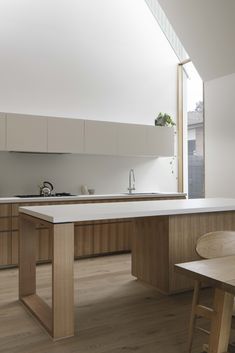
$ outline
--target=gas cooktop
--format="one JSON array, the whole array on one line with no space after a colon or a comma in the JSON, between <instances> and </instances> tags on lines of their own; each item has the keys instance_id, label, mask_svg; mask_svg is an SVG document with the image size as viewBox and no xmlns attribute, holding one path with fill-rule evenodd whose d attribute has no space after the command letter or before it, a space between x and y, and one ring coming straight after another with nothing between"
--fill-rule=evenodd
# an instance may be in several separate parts
<instances>
[{"instance_id":1,"label":"gas cooktop","mask_svg":"<svg viewBox=\"0 0 235 353\"><path fill-rule=\"evenodd\" d=\"M46 196L38 194L32 195L15 195L15 197L24 198L35 198L40 197L38 198L54 197L62 197L75 196L77 196L69 193L63 192L61 193L57 193Z\"/></svg>"}]
</instances>

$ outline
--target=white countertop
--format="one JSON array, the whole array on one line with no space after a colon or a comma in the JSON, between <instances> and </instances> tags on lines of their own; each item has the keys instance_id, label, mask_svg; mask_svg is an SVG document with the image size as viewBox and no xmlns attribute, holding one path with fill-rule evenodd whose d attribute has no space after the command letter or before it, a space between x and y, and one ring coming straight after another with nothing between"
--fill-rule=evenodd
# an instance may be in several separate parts
<instances>
[{"instance_id":1,"label":"white countertop","mask_svg":"<svg viewBox=\"0 0 235 353\"><path fill-rule=\"evenodd\" d=\"M66 223L83 221L96 220L127 218L146 217L150 216L171 215L197 213L215 212L235 210L235 199L215 198L209 198L205 199L172 200L125 202L102 203L82 204L56 205L44 206L19 207L20 212L54 223Z\"/></svg>"},{"instance_id":2,"label":"white countertop","mask_svg":"<svg viewBox=\"0 0 235 353\"><path fill-rule=\"evenodd\" d=\"M99 194L91 195L81 195L61 197L36 197L32 198L28 197L29 198L9 197L0 197L0 204L3 203L18 203L37 202L41 202L70 201L76 200L77 201L83 200L114 199L131 198L129 199L136 198L155 198L180 196L186 196L186 194L185 193L173 192L161 192L151 193L145 192L147 193L139 193L133 194L131 195L126 193L114 194L103 194L97 195Z\"/></svg>"}]
</instances>

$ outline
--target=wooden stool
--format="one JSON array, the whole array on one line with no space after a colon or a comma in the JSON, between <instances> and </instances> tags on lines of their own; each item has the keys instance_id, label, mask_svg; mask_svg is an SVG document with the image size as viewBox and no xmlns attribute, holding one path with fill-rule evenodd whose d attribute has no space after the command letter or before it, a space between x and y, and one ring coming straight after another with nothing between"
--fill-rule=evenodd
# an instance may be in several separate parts
<instances>
[{"instance_id":1,"label":"wooden stool","mask_svg":"<svg viewBox=\"0 0 235 353\"><path fill-rule=\"evenodd\" d=\"M235 232L231 231L218 231L205 234L198 239L196 246L196 251L201 258L207 259L226 256L235 255ZM231 316L231 312L232 311L235 312L234 307L234 303L233 296L228 294L227 298L219 298L218 293L215 294L213 306L215 308L210 308L199 304L199 298L201 282L199 280L195 280L193 297L191 314L189 327L188 348L188 352L190 353L192 348L193 339L193 335L195 328L196 328L205 333L210 335L210 332L202 328L196 326L196 322L197 318L202 317L207 319L211 321L211 325L213 325L215 320L213 320L214 317L219 315L219 305L221 305L220 300L227 300L228 306L232 310L225 315ZM230 328L223 327L223 331L222 334L229 335ZM208 345L204 345L203 348L204 351L208 351ZM212 344L211 340L212 338L210 336L209 345ZM224 348L224 352L226 352L227 348L228 347ZM224 318L220 318L221 320Z\"/></svg>"}]
</instances>

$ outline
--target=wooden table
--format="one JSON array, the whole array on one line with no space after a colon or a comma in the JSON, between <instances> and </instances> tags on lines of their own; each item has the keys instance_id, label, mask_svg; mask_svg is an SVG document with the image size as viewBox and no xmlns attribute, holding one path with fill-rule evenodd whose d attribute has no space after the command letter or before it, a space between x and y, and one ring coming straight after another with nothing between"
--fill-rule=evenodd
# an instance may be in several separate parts
<instances>
[{"instance_id":1,"label":"wooden table","mask_svg":"<svg viewBox=\"0 0 235 353\"><path fill-rule=\"evenodd\" d=\"M205 260L194 261L175 265L175 270L183 275L187 276L195 280L205 281L215 287L213 306L213 314L211 318L211 327L209 341L209 353L223 353L227 352L228 345L231 326L231 322L234 299L235 291L235 256L229 256L220 258Z\"/></svg>"},{"instance_id":2,"label":"wooden table","mask_svg":"<svg viewBox=\"0 0 235 353\"><path fill-rule=\"evenodd\" d=\"M192 200L127 202L95 204L63 205L24 207L20 207L20 233L19 256L19 299L40 321L54 339L58 339L74 335L74 299L73 276L74 242L74 226L90 220L121 219L128 218L133 220L132 259L132 274L139 279L151 285L163 293L169 294L186 290L192 287L192 282L174 272L174 263L192 260L198 258L194 250L197 239L206 232L217 230L235 230L235 199L198 199ZM48 306L36 293L36 263L35 259L36 239L36 228L41 226L48 227L52 240L52 307Z\"/></svg>"}]
</instances>

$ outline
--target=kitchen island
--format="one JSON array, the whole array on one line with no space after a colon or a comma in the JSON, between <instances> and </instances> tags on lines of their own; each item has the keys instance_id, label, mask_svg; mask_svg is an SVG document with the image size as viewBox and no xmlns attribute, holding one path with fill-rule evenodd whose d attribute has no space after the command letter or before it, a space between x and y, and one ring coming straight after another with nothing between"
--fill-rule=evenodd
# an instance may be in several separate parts
<instances>
[{"instance_id":1,"label":"kitchen island","mask_svg":"<svg viewBox=\"0 0 235 353\"><path fill-rule=\"evenodd\" d=\"M183 193L171 192L172 193L160 192L153 192L149 193L123 194L83 195L69 196L35 197L0 197L0 269L13 266L17 266L18 262L19 215L19 206L53 205L56 204L61 205L68 204L120 202L177 199L185 198L187 196ZM102 256L105 254L123 253L131 251L132 223L129 219L119 220L108 220L81 222L75 227L74 234L75 239L74 248L74 257L77 259L95 256ZM41 263L50 262L52 257L52 238L48 229L45 225L37 228L37 249L36 253L37 263Z\"/></svg>"},{"instance_id":2,"label":"kitchen island","mask_svg":"<svg viewBox=\"0 0 235 353\"><path fill-rule=\"evenodd\" d=\"M48 206L20 207L20 232L19 293L20 299L35 315L46 328L54 339L72 336L74 335L74 314L73 263L74 241L74 226L81 222L94 220L129 219L133 220L132 259L132 274L139 279L144 281L162 292L167 294L185 290L191 288L191 282L179 274L174 274L174 264L193 260L198 258L195 252L195 244L198 237L207 232L217 230L235 230L235 199L199 199L191 200L151 201L127 202L80 205L60 205ZM36 276L35 255L36 243L34 235L37 224L46 224L51 233L53 241L52 272L52 308L48 307L36 294Z\"/></svg>"}]
</instances>

